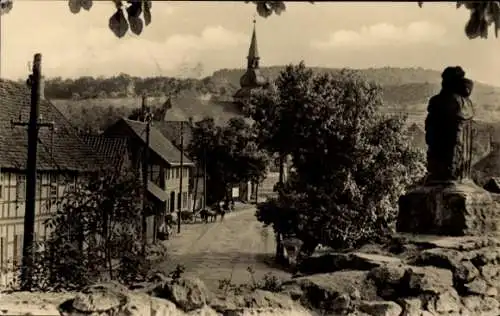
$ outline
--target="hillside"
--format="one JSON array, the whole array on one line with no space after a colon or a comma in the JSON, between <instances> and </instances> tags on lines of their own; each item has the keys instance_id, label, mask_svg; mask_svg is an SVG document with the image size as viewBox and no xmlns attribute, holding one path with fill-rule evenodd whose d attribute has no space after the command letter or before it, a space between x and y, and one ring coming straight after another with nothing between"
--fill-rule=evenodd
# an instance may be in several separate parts
<instances>
[{"instance_id":1,"label":"hillside","mask_svg":"<svg viewBox=\"0 0 500 316\"><path fill-rule=\"evenodd\" d=\"M231 106L230 102L225 102L239 89L239 80L244 71L243 69L224 69L216 71L212 76L201 79L179 79L167 77L138 78L122 74L109 78L82 77L74 80L70 79L55 78L46 80L45 95L54 102L60 110L79 126L104 128L112 119L129 114L132 109L140 106L140 95L145 92L152 97L150 104L157 106L162 104L169 93L179 93L174 102L175 112L174 119L201 118L205 116L214 116L224 121L238 113L238 109ZM383 91L384 106L383 111L387 113L407 113L411 122L422 125L426 114L427 100L440 89L440 72L418 68L398 68L386 67L384 68L358 69L359 73L368 80L378 83ZM476 119L484 121L493 122L500 121L500 108L496 106L500 101L500 88L476 82L473 94L473 100L476 105ZM271 80L275 79L285 66L262 67L262 72ZM323 68L311 68L317 72L338 73L341 69Z\"/></svg>"},{"instance_id":2,"label":"hillside","mask_svg":"<svg viewBox=\"0 0 500 316\"><path fill-rule=\"evenodd\" d=\"M383 91L383 95L386 111L395 113L404 112L416 117L419 122L425 115L427 103L429 98L440 90L441 82L441 73L438 71L419 68L403 68L385 67L380 68L356 69L363 77L369 81L375 82L380 85ZM480 83L476 83L474 89L473 96L473 100L477 107L477 118L486 121L493 121L500 120L500 107L496 108L500 103L500 87L496 87ZM232 86L239 86L239 79L244 72L242 69L222 69L214 73L211 77L212 82L227 82ZM262 67L262 73L272 80L278 77L280 72L285 68L284 66ZM313 67L312 69L316 72L338 74L342 69Z\"/></svg>"}]
</instances>

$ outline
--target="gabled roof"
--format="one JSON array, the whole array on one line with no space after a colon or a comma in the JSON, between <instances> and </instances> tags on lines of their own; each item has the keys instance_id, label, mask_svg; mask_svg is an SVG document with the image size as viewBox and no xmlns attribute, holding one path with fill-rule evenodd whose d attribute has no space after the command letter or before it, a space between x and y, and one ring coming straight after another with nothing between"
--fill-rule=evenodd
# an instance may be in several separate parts
<instances>
[{"instance_id":1,"label":"gabled roof","mask_svg":"<svg viewBox=\"0 0 500 316\"><path fill-rule=\"evenodd\" d=\"M37 168L41 171L59 170L64 171L84 171L95 170L95 166L99 163L99 159L92 149L79 138L76 130L55 106L45 98L40 101L39 113L43 121L53 121L55 129L53 132L47 128L39 128L39 140L37 150ZM25 170L26 166L28 137L26 128L11 125L11 120L28 121L30 109L30 91L27 86L8 80L0 79L0 168L5 168L21 170Z\"/></svg>"},{"instance_id":2,"label":"gabled roof","mask_svg":"<svg viewBox=\"0 0 500 316\"><path fill-rule=\"evenodd\" d=\"M179 165L181 154L179 149L170 142L153 124L150 129L149 142L149 148L161 158L171 165ZM131 136L140 140L144 145L146 142L146 123L123 118L117 122L106 130L104 134L108 136ZM114 128L120 124L124 124L132 134L130 135L116 135ZM192 166L193 162L184 155L183 160L183 164L187 166Z\"/></svg>"},{"instance_id":3,"label":"gabled roof","mask_svg":"<svg viewBox=\"0 0 500 316\"><path fill-rule=\"evenodd\" d=\"M127 154L128 138L124 137L117 137L101 135L85 135L81 136L82 140L87 144L99 155L105 166L117 167L121 166L124 159Z\"/></svg>"}]
</instances>

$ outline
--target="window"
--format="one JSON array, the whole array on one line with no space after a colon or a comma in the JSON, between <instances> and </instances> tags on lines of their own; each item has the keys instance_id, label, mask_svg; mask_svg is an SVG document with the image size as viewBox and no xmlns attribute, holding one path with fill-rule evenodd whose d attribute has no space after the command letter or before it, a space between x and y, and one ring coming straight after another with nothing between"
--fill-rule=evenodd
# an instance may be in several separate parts
<instances>
[{"instance_id":1,"label":"window","mask_svg":"<svg viewBox=\"0 0 500 316\"><path fill-rule=\"evenodd\" d=\"M42 186L41 183L41 178L37 177L36 184L36 198L38 201L41 197Z\"/></svg>"},{"instance_id":2,"label":"window","mask_svg":"<svg viewBox=\"0 0 500 316\"><path fill-rule=\"evenodd\" d=\"M66 186L66 191L69 192L74 192L76 191L76 187L74 183L67 183Z\"/></svg>"},{"instance_id":3,"label":"window","mask_svg":"<svg viewBox=\"0 0 500 316\"><path fill-rule=\"evenodd\" d=\"M4 259L5 248L7 248L3 245L5 245L5 239L4 237L0 237L0 270L2 270L4 266L4 262L5 258Z\"/></svg>"},{"instance_id":4,"label":"window","mask_svg":"<svg viewBox=\"0 0 500 316\"><path fill-rule=\"evenodd\" d=\"M188 194L187 192L183 192L182 202L183 204L183 208L186 208L188 203Z\"/></svg>"},{"instance_id":5,"label":"window","mask_svg":"<svg viewBox=\"0 0 500 316\"><path fill-rule=\"evenodd\" d=\"M8 196L9 201L14 201L16 200L16 196L17 188L15 185L10 185L8 188L9 195Z\"/></svg>"},{"instance_id":6,"label":"window","mask_svg":"<svg viewBox=\"0 0 500 316\"><path fill-rule=\"evenodd\" d=\"M51 186L46 184L43 184L41 187L41 191L40 198L43 200L49 199L50 195Z\"/></svg>"},{"instance_id":7,"label":"window","mask_svg":"<svg viewBox=\"0 0 500 316\"><path fill-rule=\"evenodd\" d=\"M166 176L166 180L169 180L170 178L170 169L166 169L166 174L165 172Z\"/></svg>"},{"instance_id":8,"label":"window","mask_svg":"<svg viewBox=\"0 0 500 316\"><path fill-rule=\"evenodd\" d=\"M3 174L0 170L0 199L3 199L3 185L4 183L3 184L4 179Z\"/></svg>"},{"instance_id":9,"label":"window","mask_svg":"<svg viewBox=\"0 0 500 316\"><path fill-rule=\"evenodd\" d=\"M180 168L176 168L175 170L176 174L176 176L175 174L176 179L180 178Z\"/></svg>"},{"instance_id":10,"label":"window","mask_svg":"<svg viewBox=\"0 0 500 316\"><path fill-rule=\"evenodd\" d=\"M22 243L21 245L22 236L20 235L14 235L13 248L13 259L16 263L20 262L21 257L22 253Z\"/></svg>"},{"instance_id":11,"label":"window","mask_svg":"<svg viewBox=\"0 0 500 316\"><path fill-rule=\"evenodd\" d=\"M16 200L19 201L24 201L26 198L26 177L23 175L19 175L17 176L16 189Z\"/></svg>"},{"instance_id":12,"label":"window","mask_svg":"<svg viewBox=\"0 0 500 316\"><path fill-rule=\"evenodd\" d=\"M152 165L151 168L151 173L150 180L156 183L158 183L160 178L160 169L161 169L159 165Z\"/></svg>"},{"instance_id":13,"label":"window","mask_svg":"<svg viewBox=\"0 0 500 316\"><path fill-rule=\"evenodd\" d=\"M49 199L57 199L58 191L57 183L52 183L50 184L49 195Z\"/></svg>"}]
</instances>

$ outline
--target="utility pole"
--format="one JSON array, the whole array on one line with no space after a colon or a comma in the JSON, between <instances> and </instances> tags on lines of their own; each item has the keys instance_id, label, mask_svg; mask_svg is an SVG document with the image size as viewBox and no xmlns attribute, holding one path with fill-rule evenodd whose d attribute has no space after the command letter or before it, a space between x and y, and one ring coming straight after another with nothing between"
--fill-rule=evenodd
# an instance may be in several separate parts
<instances>
[{"instance_id":1,"label":"utility pole","mask_svg":"<svg viewBox=\"0 0 500 316\"><path fill-rule=\"evenodd\" d=\"M2 23L2 18L3 12L0 12L0 79L2 76L2 61L3 53L2 55L3 49L3 39L2 28L3 30ZM1 7L0 9L1 11Z\"/></svg>"},{"instance_id":2,"label":"utility pole","mask_svg":"<svg viewBox=\"0 0 500 316\"><path fill-rule=\"evenodd\" d=\"M206 150L206 146L205 144L203 149L204 157L204 162L203 181L203 196L204 194L203 201L203 210L207 209L206 208L207 190L206 191L207 175L207 165L206 158L207 160Z\"/></svg>"},{"instance_id":3,"label":"utility pole","mask_svg":"<svg viewBox=\"0 0 500 316\"><path fill-rule=\"evenodd\" d=\"M35 217L36 203L37 155L38 132L40 127L49 127L53 130L54 122L45 123L39 122L39 105L42 93L41 54L35 54L32 69L32 73L28 78L27 83L31 89L31 98L29 122L15 121L11 120L11 126L28 126L28 148L26 170L26 196L24 226L23 247L23 252L21 272L21 286L22 290L28 291L32 289L33 268Z\"/></svg>"},{"instance_id":4,"label":"utility pole","mask_svg":"<svg viewBox=\"0 0 500 316\"><path fill-rule=\"evenodd\" d=\"M183 200L182 198L183 190L183 169L184 147L184 140L183 129L184 121L181 121L180 128L180 176L179 187L178 208L178 222L177 233L179 234L181 231L181 216Z\"/></svg>"},{"instance_id":5,"label":"utility pole","mask_svg":"<svg viewBox=\"0 0 500 316\"><path fill-rule=\"evenodd\" d=\"M147 240L147 225L148 203L147 197L148 187L148 177L149 157L150 135L150 130L152 118L152 115L147 107L147 98L146 94L143 94L142 99L142 107L143 111L142 115L143 119L146 124L145 134L146 142L145 142L142 165L143 194L142 209L142 217L141 228L143 248L142 249L144 256L146 252Z\"/></svg>"}]
</instances>

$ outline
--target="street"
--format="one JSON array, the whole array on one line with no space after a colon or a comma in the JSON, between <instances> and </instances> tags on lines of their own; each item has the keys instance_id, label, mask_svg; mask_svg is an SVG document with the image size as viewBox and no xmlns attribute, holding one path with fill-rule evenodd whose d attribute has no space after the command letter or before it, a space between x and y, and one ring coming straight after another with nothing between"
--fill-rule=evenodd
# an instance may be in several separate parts
<instances>
[{"instance_id":1,"label":"street","mask_svg":"<svg viewBox=\"0 0 500 316\"><path fill-rule=\"evenodd\" d=\"M289 274L273 266L273 258L275 250L275 241L272 228L265 228L255 218L255 207L251 206L247 209L227 214L222 223L219 217L217 222L205 224L200 223L184 225L180 234L167 241L169 259L161 266L170 272L178 263L186 267L185 275L191 275L196 276L203 280L210 289L214 291L218 290L219 280L230 279L232 283L237 284L250 282L252 277L246 268L251 267L255 272L255 279L261 279L265 274L270 272L281 278L288 278Z\"/></svg>"}]
</instances>

